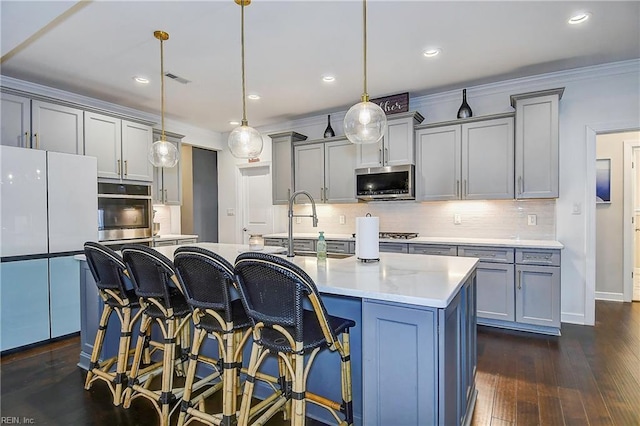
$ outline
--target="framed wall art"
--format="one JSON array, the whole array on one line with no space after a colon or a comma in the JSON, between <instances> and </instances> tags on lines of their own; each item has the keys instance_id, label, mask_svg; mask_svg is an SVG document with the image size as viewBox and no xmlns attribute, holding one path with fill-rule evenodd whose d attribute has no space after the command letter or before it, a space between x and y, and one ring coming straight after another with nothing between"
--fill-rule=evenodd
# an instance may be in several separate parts
<instances>
[{"instance_id":1,"label":"framed wall art","mask_svg":"<svg viewBox=\"0 0 640 426\"><path fill-rule=\"evenodd\" d=\"M596 204L611 203L611 159L596 159Z\"/></svg>"}]
</instances>

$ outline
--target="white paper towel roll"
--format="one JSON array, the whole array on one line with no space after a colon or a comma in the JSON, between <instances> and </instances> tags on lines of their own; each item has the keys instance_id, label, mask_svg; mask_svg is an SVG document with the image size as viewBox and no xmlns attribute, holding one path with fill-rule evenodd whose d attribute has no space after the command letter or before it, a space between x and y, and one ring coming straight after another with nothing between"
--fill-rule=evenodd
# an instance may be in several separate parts
<instances>
[{"instance_id":1,"label":"white paper towel roll","mask_svg":"<svg viewBox=\"0 0 640 426\"><path fill-rule=\"evenodd\" d=\"M379 218L368 216L366 217L356 217L356 239L355 250L357 258L363 260L375 260L379 259Z\"/></svg>"}]
</instances>

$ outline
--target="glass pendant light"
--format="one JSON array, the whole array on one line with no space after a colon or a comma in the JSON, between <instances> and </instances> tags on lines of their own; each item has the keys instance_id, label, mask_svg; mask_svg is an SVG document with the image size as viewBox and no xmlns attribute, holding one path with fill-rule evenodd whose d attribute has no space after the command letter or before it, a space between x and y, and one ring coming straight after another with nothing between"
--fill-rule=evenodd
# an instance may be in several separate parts
<instances>
[{"instance_id":1,"label":"glass pendant light","mask_svg":"<svg viewBox=\"0 0 640 426\"><path fill-rule=\"evenodd\" d=\"M242 68L242 95L243 117L240 126L235 128L229 135L228 144L230 151L235 158L249 159L257 158L263 150L263 142L262 137L258 131L248 125L246 114L245 70L244 27L244 7L250 4L251 0L235 0L236 3L241 6L241 46Z\"/></svg>"},{"instance_id":2,"label":"glass pendant light","mask_svg":"<svg viewBox=\"0 0 640 426\"><path fill-rule=\"evenodd\" d=\"M367 93L367 31L366 8L366 0L363 0L364 58L364 92L361 98L361 102L351 107L346 114L344 120L344 129L345 135L353 144L361 144L378 143L383 136L387 125L386 113L379 106L369 101L369 97Z\"/></svg>"},{"instance_id":3,"label":"glass pendant light","mask_svg":"<svg viewBox=\"0 0 640 426\"><path fill-rule=\"evenodd\" d=\"M164 73L163 42L169 39L169 34L163 31L154 31L154 37L160 40L161 52L161 111L162 131L160 140L154 142L148 150L148 160L156 167L161 167L170 168L176 166L179 160L178 151L175 145L167 141L165 137L164 107L165 103L164 94Z\"/></svg>"}]
</instances>

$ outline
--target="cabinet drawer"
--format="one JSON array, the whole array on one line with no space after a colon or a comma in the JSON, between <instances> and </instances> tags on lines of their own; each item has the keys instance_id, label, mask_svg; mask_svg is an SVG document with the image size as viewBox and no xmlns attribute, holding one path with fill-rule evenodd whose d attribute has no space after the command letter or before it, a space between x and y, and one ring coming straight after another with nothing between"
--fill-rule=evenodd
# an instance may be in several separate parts
<instances>
[{"instance_id":1,"label":"cabinet drawer","mask_svg":"<svg viewBox=\"0 0 640 426\"><path fill-rule=\"evenodd\" d=\"M457 247L455 246L440 245L422 244L408 244L408 250L409 254L439 255L452 256L457 256Z\"/></svg>"},{"instance_id":2,"label":"cabinet drawer","mask_svg":"<svg viewBox=\"0 0 640 426\"><path fill-rule=\"evenodd\" d=\"M379 251L382 252L406 253L408 253L408 244L406 243L398 243L384 242L380 242L379 245Z\"/></svg>"},{"instance_id":3,"label":"cabinet drawer","mask_svg":"<svg viewBox=\"0 0 640 426\"><path fill-rule=\"evenodd\" d=\"M294 239L293 242L294 251L308 251L312 252L315 251L315 244L314 240L307 240L297 239L299 240Z\"/></svg>"},{"instance_id":4,"label":"cabinet drawer","mask_svg":"<svg viewBox=\"0 0 640 426\"><path fill-rule=\"evenodd\" d=\"M265 246L269 246L286 247L286 242L284 239L276 238L265 238L264 240L264 244Z\"/></svg>"},{"instance_id":5,"label":"cabinet drawer","mask_svg":"<svg viewBox=\"0 0 640 426\"><path fill-rule=\"evenodd\" d=\"M153 244L154 247L159 247L176 245L178 241L174 240L163 240L161 241L154 241Z\"/></svg>"},{"instance_id":6,"label":"cabinet drawer","mask_svg":"<svg viewBox=\"0 0 640 426\"><path fill-rule=\"evenodd\" d=\"M349 241L344 241L328 240L326 241L327 251L329 253L349 253Z\"/></svg>"},{"instance_id":7,"label":"cabinet drawer","mask_svg":"<svg viewBox=\"0 0 640 426\"><path fill-rule=\"evenodd\" d=\"M560 266L560 250L531 249L516 249L516 263L521 264L541 265Z\"/></svg>"},{"instance_id":8,"label":"cabinet drawer","mask_svg":"<svg viewBox=\"0 0 640 426\"><path fill-rule=\"evenodd\" d=\"M489 262L510 263L514 262L514 248L485 247L460 246L458 249L458 256L465 257L477 257L482 261Z\"/></svg>"},{"instance_id":9,"label":"cabinet drawer","mask_svg":"<svg viewBox=\"0 0 640 426\"><path fill-rule=\"evenodd\" d=\"M197 238L191 238L187 239L183 239L177 240L177 244L179 245L192 244L197 243Z\"/></svg>"}]
</instances>

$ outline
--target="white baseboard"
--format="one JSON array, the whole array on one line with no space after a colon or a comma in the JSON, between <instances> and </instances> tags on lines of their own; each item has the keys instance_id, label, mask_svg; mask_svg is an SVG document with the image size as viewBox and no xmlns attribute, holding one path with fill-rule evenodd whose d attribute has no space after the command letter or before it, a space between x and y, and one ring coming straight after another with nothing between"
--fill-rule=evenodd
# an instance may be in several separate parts
<instances>
[{"instance_id":1,"label":"white baseboard","mask_svg":"<svg viewBox=\"0 0 640 426\"><path fill-rule=\"evenodd\" d=\"M624 301L624 297L622 293L604 292L596 291L595 294L595 299L598 300L613 301L622 302Z\"/></svg>"},{"instance_id":2,"label":"white baseboard","mask_svg":"<svg viewBox=\"0 0 640 426\"><path fill-rule=\"evenodd\" d=\"M585 325L585 315L583 314L567 313L561 313L561 322L564 323L568 323L580 325Z\"/></svg>"}]
</instances>

